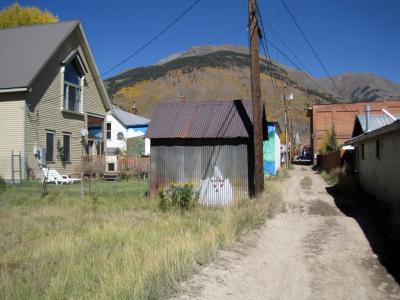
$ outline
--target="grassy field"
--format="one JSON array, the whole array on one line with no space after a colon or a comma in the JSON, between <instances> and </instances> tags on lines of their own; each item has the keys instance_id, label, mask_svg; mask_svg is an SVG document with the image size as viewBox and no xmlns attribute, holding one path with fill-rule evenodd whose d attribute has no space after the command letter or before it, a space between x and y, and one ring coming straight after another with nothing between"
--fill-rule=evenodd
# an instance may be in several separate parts
<instances>
[{"instance_id":1,"label":"grassy field","mask_svg":"<svg viewBox=\"0 0 400 300\"><path fill-rule=\"evenodd\" d=\"M158 202L145 197L147 182L141 181L131 182L93 182L91 188L92 194L82 201L79 196L79 185L70 186L49 186L49 193L44 199L40 198L40 185L32 184L10 188L0 193L0 299L45 298L135 299L160 298L170 292L177 280L181 280L214 257L219 249L228 245L242 233L263 223L268 214L272 213L274 205L280 196L277 182L267 181L266 192L262 199L245 201L230 208L212 208L198 207L183 213L176 211L163 213L158 208Z\"/></svg>"}]
</instances>

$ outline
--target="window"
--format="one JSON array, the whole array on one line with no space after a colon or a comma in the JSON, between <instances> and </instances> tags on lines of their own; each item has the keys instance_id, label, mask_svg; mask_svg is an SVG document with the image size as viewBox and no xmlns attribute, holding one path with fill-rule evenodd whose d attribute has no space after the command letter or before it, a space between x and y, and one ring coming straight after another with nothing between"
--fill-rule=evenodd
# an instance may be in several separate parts
<instances>
[{"instance_id":1,"label":"window","mask_svg":"<svg viewBox=\"0 0 400 300\"><path fill-rule=\"evenodd\" d=\"M111 123L107 123L107 130L106 128L107 135L107 139L110 140L111 138Z\"/></svg>"},{"instance_id":2,"label":"window","mask_svg":"<svg viewBox=\"0 0 400 300\"><path fill-rule=\"evenodd\" d=\"M50 162L54 161L54 133L50 132L46 132L46 161L50 161Z\"/></svg>"},{"instance_id":3,"label":"window","mask_svg":"<svg viewBox=\"0 0 400 300\"><path fill-rule=\"evenodd\" d=\"M64 101L63 106L64 110L72 111L77 112L82 112L82 107L81 102L83 86L82 81L83 83L83 76L76 67L73 62L72 62L65 66L64 77Z\"/></svg>"},{"instance_id":4,"label":"window","mask_svg":"<svg viewBox=\"0 0 400 300\"><path fill-rule=\"evenodd\" d=\"M364 144L362 144L361 147L361 158L364 159L365 157L364 148Z\"/></svg>"},{"instance_id":5,"label":"window","mask_svg":"<svg viewBox=\"0 0 400 300\"><path fill-rule=\"evenodd\" d=\"M64 162L68 162L71 161L71 148L70 144L71 136L68 134L64 134L63 137L63 144L64 158Z\"/></svg>"},{"instance_id":6,"label":"window","mask_svg":"<svg viewBox=\"0 0 400 300\"><path fill-rule=\"evenodd\" d=\"M376 158L379 159L380 159L380 140L376 140Z\"/></svg>"},{"instance_id":7,"label":"window","mask_svg":"<svg viewBox=\"0 0 400 300\"><path fill-rule=\"evenodd\" d=\"M108 163L108 171L115 171L115 163Z\"/></svg>"}]
</instances>

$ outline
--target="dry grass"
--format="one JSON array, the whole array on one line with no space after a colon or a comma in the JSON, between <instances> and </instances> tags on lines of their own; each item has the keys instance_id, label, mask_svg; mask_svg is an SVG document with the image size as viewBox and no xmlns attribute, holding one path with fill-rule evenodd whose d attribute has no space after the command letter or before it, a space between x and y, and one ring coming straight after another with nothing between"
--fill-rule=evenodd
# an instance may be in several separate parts
<instances>
[{"instance_id":1,"label":"dry grass","mask_svg":"<svg viewBox=\"0 0 400 300\"><path fill-rule=\"evenodd\" d=\"M335 185L339 183L339 176L338 172L333 171L331 172L322 171L320 174L326 183L331 186Z\"/></svg>"},{"instance_id":2,"label":"dry grass","mask_svg":"<svg viewBox=\"0 0 400 300\"><path fill-rule=\"evenodd\" d=\"M163 213L158 210L157 201L144 198L147 186L147 182L121 182L117 183L95 182L92 186L92 195L83 201L79 200L79 186L49 187L49 195L43 199L39 198L40 186L33 184L17 188L10 188L0 194L0 299L43 298L57 299L62 298L120 299L124 298L137 299L159 298L165 296L173 287L177 280L183 279L201 265L212 259L219 249L228 245L242 233L263 223L268 214L272 214L272 206L279 198L279 191L276 187L276 183L267 182L266 186L267 192L262 199L245 201L230 208L210 208L198 207L186 213L172 212Z\"/></svg>"}]
</instances>

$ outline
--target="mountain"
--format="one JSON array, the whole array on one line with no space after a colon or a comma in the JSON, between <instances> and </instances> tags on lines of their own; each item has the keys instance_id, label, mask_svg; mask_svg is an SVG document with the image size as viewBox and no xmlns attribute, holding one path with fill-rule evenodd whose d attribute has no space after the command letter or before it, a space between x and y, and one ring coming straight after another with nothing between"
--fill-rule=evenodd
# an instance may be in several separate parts
<instances>
[{"instance_id":1,"label":"mountain","mask_svg":"<svg viewBox=\"0 0 400 300\"><path fill-rule=\"evenodd\" d=\"M176 53L161 60L156 65L127 70L104 81L105 85L114 104L127 110L135 101L139 114L150 117L157 102L165 101L176 101L183 98L187 101L208 100L250 99L250 63L247 47L230 45L220 46L197 46L180 53ZM400 86L387 80L372 74L356 73L349 73L333 78L337 87L342 91L340 95L330 79L315 79L305 72L294 69L276 62L267 62L261 55L261 89L263 100L266 105L267 117L271 120L277 120L282 122L282 94L294 93L294 98L291 102L291 115L294 121L294 131L299 133L303 144L307 143L309 126L305 111L308 106L314 103L328 103L345 101L374 100L388 94L400 94Z\"/></svg>"},{"instance_id":2,"label":"mountain","mask_svg":"<svg viewBox=\"0 0 400 300\"><path fill-rule=\"evenodd\" d=\"M373 101L389 95L400 95L400 85L371 73L346 73L332 78L334 82L328 78L320 79L319 82L326 92L327 91L335 95L339 96L338 87L340 90L341 96L352 102L358 102L362 100L366 100Z\"/></svg>"}]
</instances>

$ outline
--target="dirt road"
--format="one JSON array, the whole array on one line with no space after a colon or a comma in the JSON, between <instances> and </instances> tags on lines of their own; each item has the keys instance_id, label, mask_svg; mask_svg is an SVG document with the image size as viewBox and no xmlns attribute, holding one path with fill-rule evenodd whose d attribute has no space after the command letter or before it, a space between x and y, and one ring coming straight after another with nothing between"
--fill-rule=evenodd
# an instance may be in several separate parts
<instances>
[{"instance_id":1,"label":"dirt road","mask_svg":"<svg viewBox=\"0 0 400 300\"><path fill-rule=\"evenodd\" d=\"M338 205L339 200L332 197L326 190L327 186L321 177L308 167L296 166L289 178L284 182L282 206L279 213L258 231L250 234L228 251L222 251L216 261L203 269L181 285L176 299L400 299L400 288L392 276L388 273L371 247L371 231L366 235L361 214L357 217L344 215L342 205ZM345 208L351 211L351 205ZM309 176L308 181L302 178Z\"/></svg>"}]
</instances>

